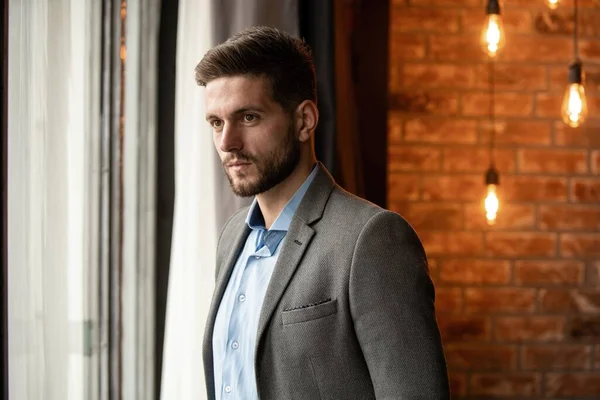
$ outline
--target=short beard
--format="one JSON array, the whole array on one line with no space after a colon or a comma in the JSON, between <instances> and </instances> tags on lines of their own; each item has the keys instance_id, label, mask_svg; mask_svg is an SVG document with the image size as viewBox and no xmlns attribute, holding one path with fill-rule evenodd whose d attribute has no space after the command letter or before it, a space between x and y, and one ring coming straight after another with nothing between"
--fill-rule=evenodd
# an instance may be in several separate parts
<instances>
[{"instance_id":1,"label":"short beard","mask_svg":"<svg viewBox=\"0 0 600 400\"><path fill-rule=\"evenodd\" d=\"M237 153L235 158L243 162L252 162L256 167L258 174L258 179L256 182L235 184L226 167L225 172L231 187L234 194L240 197L251 197L268 191L282 182L291 175L298 165L300 160L300 142L294 132L294 128L291 122L287 134L284 141L281 146L268 154L265 158L261 160L252 155L241 152Z\"/></svg>"}]
</instances>

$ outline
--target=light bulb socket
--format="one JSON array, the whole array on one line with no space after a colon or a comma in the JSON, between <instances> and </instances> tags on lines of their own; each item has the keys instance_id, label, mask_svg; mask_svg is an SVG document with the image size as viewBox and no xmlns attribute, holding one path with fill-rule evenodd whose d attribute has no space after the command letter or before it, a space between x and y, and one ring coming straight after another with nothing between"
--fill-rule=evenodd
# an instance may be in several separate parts
<instances>
[{"instance_id":1,"label":"light bulb socket","mask_svg":"<svg viewBox=\"0 0 600 400\"><path fill-rule=\"evenodd\" d=\"M489 185L499 185L499 174L497 170L494 166L490 166L485 175L485 182L486 186Z\"/></svg>"},{"instance_id":2,"label":"light bulb socket","mask_svg":"<svg viewBox=\"0 0 600 400\"><path fill-rule=\"evenodd\" d=\"M581 61L577 60L574 60L569 66L569 70L568 74L569 84L582 84L583 82L583 72L582 65Z\"/></svg>"},{"instance_id":3,"label":"light bulb socket","mask_svg":"<svg viewBox=\"0 0 600 400\"><path fill-rule=\"evenodd\" d=\"M493 14L498 15L500 15L500 7L499 0L488 0L486 9L486 13L489 15Z\"/></svg>"}]
</instances>

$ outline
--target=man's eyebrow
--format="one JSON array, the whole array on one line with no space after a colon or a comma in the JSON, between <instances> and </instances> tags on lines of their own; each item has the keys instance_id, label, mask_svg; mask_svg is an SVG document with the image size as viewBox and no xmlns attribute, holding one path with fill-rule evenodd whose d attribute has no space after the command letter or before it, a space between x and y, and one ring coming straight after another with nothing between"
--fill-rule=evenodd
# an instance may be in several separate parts
<instances>
[{"instance_id":1,"label":"man's eyebrow","mask_svg":"<svg viewBox=\"0 0 600 400\"><path fill-rule=\"evenodd\" d=\"M230 115L230 116L234 116L242 114L249 112L255 112L262 113L266 112L266 108L256 105L248 105L243 107L242 107L233 111ZM208 121L212 119L220 119L219 117L213 114L207 114L206 116L206 120Z\"/></svg>"}]
</instances>

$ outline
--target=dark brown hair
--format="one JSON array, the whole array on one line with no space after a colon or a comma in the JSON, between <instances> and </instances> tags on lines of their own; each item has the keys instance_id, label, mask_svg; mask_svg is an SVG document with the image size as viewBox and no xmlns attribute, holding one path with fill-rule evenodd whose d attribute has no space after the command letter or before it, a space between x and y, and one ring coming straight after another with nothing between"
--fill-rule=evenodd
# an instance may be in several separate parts
<instances>
[{"instance_id":1,"label":"dark brown hair","mask_svg":"<svg viewBox=\"0 0 600 400\"><path fill-rule=\"evenodd\" d=\"M317 99L316 79L315 68L310 48L303 40L295 37L271 27L260 26L250 28L240 32L233 36L225 42L208 51L195 69L196 82L201 86L206 86L210 81L222 77L241 75L266 78L274 101L278 103L286 110L290 112L304 100L311 100L316 103Z\"/></svg>"}]
</instances>

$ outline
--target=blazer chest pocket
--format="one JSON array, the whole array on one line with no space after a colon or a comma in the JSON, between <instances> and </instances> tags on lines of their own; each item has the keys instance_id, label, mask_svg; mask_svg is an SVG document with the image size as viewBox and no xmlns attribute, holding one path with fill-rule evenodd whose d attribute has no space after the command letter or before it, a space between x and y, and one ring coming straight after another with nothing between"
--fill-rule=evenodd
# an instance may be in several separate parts
<instances>
[{"instance_id":1,"label":"blazer chest pocket","mask_svg":"<svg viewBox=\"0 0 600 400\"><path fill-rule=\"evenodd\" d=\"M287 325L309 321L314 320L328 316L337 312L337 299L328 299L321 302L301 307L284 310L282 313L282 319L283 325Z\"/></svg>"}]
</instances>

